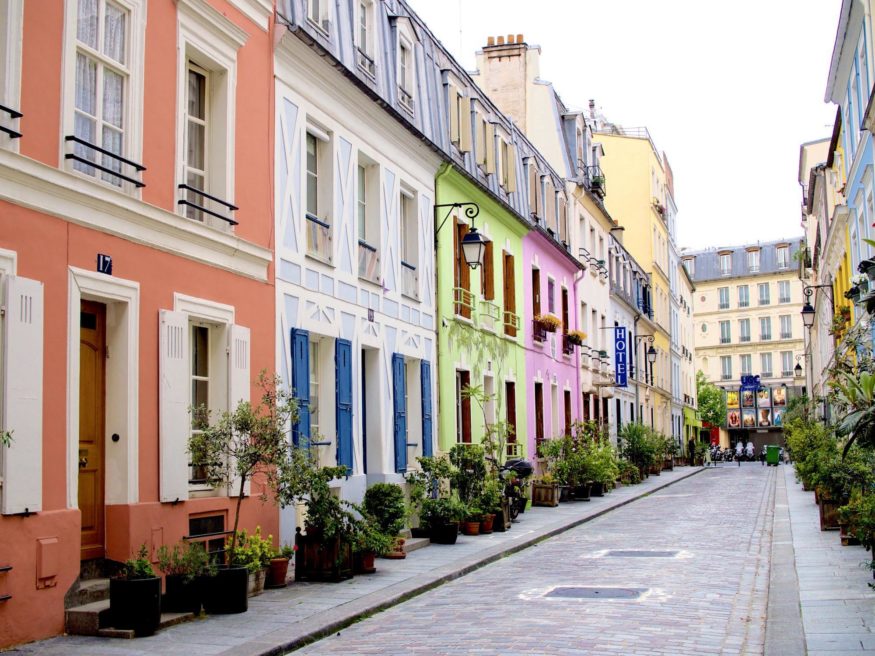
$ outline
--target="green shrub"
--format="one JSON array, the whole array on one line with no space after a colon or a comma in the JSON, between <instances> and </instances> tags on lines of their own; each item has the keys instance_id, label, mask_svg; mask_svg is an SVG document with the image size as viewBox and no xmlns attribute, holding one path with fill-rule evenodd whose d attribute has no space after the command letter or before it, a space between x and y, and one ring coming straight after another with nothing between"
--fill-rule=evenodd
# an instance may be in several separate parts
<instances>
[{"instance_id":1,"label":"green shrub","mask_svg":"<svg viewBox=\"0 0 875 656\"><path fill-rule=\"evenodd\" d=\"M406 516L406 508L403 490L399 485L390 483L377 483L367 489L364 496L363 505L364 511L376 521L381 532L390 536L395 536L403 529Z\"/></svg>"}]
</instances>

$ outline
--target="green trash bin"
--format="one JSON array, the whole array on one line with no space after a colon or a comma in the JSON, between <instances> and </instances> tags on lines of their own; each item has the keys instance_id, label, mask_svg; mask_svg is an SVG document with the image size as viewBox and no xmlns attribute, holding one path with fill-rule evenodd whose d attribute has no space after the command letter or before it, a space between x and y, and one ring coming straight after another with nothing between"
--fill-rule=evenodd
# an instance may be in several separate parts
<instances>
[{"instance_id":1,"label":"green trash bin","mask_svg":"<svg viewBox=\"0 0 875 656\"><path fill-rule=\"evenodd\" d=\"M766 463L770 466L774 465L776 467L779 463L779 458L780 450L779 446L775 445L767 445L766 450Z\"/></svg>"}]
</instances>

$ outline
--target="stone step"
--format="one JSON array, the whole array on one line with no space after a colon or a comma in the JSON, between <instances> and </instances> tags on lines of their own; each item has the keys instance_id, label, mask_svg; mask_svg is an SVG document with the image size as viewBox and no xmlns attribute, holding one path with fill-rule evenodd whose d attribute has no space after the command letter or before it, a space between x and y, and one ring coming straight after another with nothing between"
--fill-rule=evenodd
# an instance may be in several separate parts
<instances>
[{"instance_id":1,"label":"stone step","mask_svg":"<svg viewBox=\"0 0 875 656\"><path fill-rule=\"evenodd\" d=\"M79 581L77 590L69 595L65 601L67 608L71 608L80 606L94 602L108 599L109 595L109 578L94 578Z\"/></svg>"},{"instance_id":2,"label":"stone step","mask_svg":"<svg viewBox=\"0 0 875 656\"><path fill-rule=\"evenodd\" d=\"M426 547L430 545L430 538L407 538L404 545L404 552L407 553Z\"/></svg>"},{"instance_id":3,"label":"stone step","mask_svg":"<svg viewBox=\"0 0 875 656\"><path fill-rule=\"evenodd\" d=\"M65 613L66 630L68 634L123 638L134 638L132 630L116 629L110 626L109 599L85 604L67 609ZM161 614L158 630L194 619L195 615L191 613L165 613Z\"/></svg>"}]
</instances>

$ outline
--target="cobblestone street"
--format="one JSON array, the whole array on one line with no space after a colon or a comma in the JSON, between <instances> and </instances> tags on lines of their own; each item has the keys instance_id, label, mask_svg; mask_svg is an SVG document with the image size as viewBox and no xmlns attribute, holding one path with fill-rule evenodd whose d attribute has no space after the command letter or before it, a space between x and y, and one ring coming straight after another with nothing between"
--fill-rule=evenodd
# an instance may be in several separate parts
<instances>
[{"instance_id":1,"label":"cobblestone street","mask_svg":"<svg viewBox=\"0 0 875 656\"><path fill-rule=\"evenodd\" d=\"M361 622L298 652L304 654L753 654L763 653L775 482L779 470L748 464L741 467L725 466L695 476ZM568 586L643 589L637 600L568 598ZM611 554L609 550L672 552L647 555L639 553Z\"/></svg>"}]
</instances>

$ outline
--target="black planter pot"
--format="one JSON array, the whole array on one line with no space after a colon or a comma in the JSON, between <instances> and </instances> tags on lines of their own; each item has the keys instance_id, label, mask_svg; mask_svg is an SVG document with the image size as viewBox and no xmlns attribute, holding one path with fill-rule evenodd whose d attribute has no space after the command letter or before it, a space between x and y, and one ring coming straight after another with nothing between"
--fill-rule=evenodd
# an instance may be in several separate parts
<instances>
[{"instance_id":1,"label":"black planter pot","mask_svg":"<svg viewBox=\"0 0 875 656\"><path fill-rule=\"evenodd\" d=\"M159 577L130 580L110 579L110 621L113 628L134 630L136 636L145 636L152 635L160 624L161 608L161 580Z\"/></svg>"},{"instance_id":2,"label":"black planter pot","mask_svg":"<svg viewBox=\"0 0 875 656\"><path fill-rule=\"evenodd\" d=\"M248 571L246 567L239 567L219 566L216 576L205 579L205 584L203 602L205 612L209 614L229 614L242 613L248 611Z\"/></svg>"},{"instance_id":3,"label":"black planter pot","mask_svg":"<svg viewBox=\"0 0 875 656\"><path fill-rule=\"evenodd\" d=\"M569 501L572 497L571 492L571 488L566 485L560 485L559 488L560 492L559 501L560 503Z\"/></svg>"},{"instance_id":4,"label":"black planter pot","mask_svg":"<svg viewBox=\"0 0 875 656\"><path fill-rule=\"evenodd\" d=\"M198 577L188 581L181 575L167 575L166 580L166 593L162 601L162 607L165 611L174 612L190 612L196 615L200 613L203 594L202 588L205 582L206 577Z\"/></svg>"},{"instance_id":5,"label":"black planter pot","mask_svg":"<svg viewBox=\"0 0 875 656\"><path fill-rule=\"evenodd\" d=\"M416 538L429 538L431 532L428 527L416 527L411 529L411 537Z\"/></svg>"},{"instance_id":6,"label":"black planter pot","mask_svg":"<svg viewBox=\"0 0 875 656\"><path fill-rule=\"evenodd\" d=\"M579 485L572 488L572 494L573 498L579 501L590 501L591 484L588 483L584 485Z\"/></svg>"},{"instance_id":7,"label":"black planter pot","mask_svg":"<svg viewBox=\"0 0 875 656\"><path fill-rule=\"evenodd\" d=\"M449 523L434 525L431 526L431 542L437 544L453 545L457 541L459 525L458 522L449 522Z\"/></svg>"},{"instance_id":8,"label":"black planter pot","mask_svg":"<svg viewBox=\"0 0 875 656\"><path fill-rule=\"evenodd\" d=\"M604 484L601 482L594 482L591 487L590 494L594 497L600 497L604 496Z\"/></svg>"}]
</instances>

